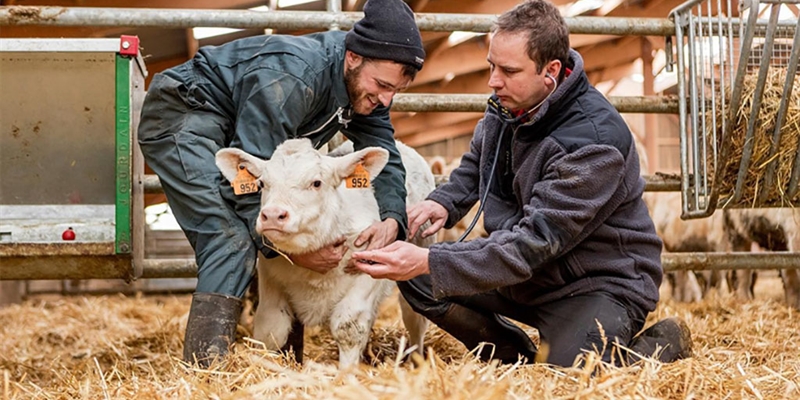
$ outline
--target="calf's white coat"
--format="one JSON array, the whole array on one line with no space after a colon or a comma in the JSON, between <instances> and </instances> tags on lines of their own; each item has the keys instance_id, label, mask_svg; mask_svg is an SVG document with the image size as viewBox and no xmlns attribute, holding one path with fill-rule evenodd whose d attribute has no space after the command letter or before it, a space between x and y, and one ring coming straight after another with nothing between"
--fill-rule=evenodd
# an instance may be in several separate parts
<instances>
[{"instance_id":1,"label":"calf's white coat","mask_svg":"<svg viewBox=\"0 0 800 400\"><path fill-rule=\"evenodd\" d=\"M270 160L261 160L238 149L222 149L216 155L217 165L228 180L232 182L243 165L261 184L261 214L255 228L280 251L289 254L307 253L334 243L341 237L347 238L347 252L338 267L323 275L293 264L283 257L268 259L260 255L258 261L259 305L254 318L254 337L276 351L286 343L294 317L307 326L328 324L339 347L340 367L344 368L358 362L361 354L368 341L380 302L390 294L395 284L388 280L376 280L364 274L347 274L343 270L355 248L353 242L360 232L379 219L379 208L372 189L346 188L344 182L360 162L373 180L388 162L388 151L380 148L369 148L354 152L349 141L330 155L324 155L314 149L308 139L292 139L278 146ZM424 159L412 149L397 142L406 171L407 205L422 201L434 187L433 177ZM403 319L413 345L420 351L427 323L423 317L413 312L400 295ZM418 245L429 246L432 238L412 240Z\"/></svg>"}]
</instances>

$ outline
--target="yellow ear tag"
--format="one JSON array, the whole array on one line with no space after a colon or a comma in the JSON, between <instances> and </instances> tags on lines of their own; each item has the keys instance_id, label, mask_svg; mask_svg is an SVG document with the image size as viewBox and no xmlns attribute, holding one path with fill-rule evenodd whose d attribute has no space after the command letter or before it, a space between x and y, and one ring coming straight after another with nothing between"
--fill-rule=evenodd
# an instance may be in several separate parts
<instances>
[{"instance_id":1,"label":"yellow ear tag","mask_svg":"<svg viewBox=\"0 0 800 400\"><path fill-rule=\"evenodd\" d=\"M238 165L239 170L237 175L231 184L236 195L240 195L258 192L259 190L257 179L246 169L244 165Z\"/></svg>"},{"instance_id":2,"label":"yellow ear tag","mask_svg":"<svg viewBox=\"0 0 800 400\"><path fill-rule=\"evenodd\" d=\"M355 168L354 172L349 176L345 180L346 184L346 188L370 188L370 176L368 171L363 167L362 163L358 163Z\"/></svg>"}]
</instances>

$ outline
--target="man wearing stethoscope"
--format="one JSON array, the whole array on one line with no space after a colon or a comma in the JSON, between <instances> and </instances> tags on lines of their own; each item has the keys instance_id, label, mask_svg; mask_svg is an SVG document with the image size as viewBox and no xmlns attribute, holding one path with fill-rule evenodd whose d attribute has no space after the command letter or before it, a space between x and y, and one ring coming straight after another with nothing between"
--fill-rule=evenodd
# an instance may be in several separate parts
<instances>
[{"instance_id":1,"label":"man wearing stethoscope","mask_svg":"<svg viewBox=\"0 0 800 400\"><path fill-rule=\"evenodd\" d=\"M483 119L477 124L470 148L448 182L433 192L425 202L409 209L409 234L413 236L426 221L433 224L421 234L427 236L456 224L479 199L489 237L466 242L438 243L425 250L399 240L383 248L354 254L356 268L374 277L397 280L401 291L413 308L472 349L486 342L479 354L482 359L493 358L510 363L523 359L570 367L583 352L596 350L606 362L627 363L658 353L659 360L667 362L691 356L691 337L687 325L677 318L664 319L640 333L648 313L656 308L663 271L659 260L662 246L642 197L644 182L640 175L638 156L630 131L617 110L587 81L581 56L569 48L568 29L557 9L545 0L528 0L500 16L493 30L488 59L492 73L488 84L494 91ZM504 316L539 329L541 345L537 348L525 333Z\"/></svg>"}]
</instances>

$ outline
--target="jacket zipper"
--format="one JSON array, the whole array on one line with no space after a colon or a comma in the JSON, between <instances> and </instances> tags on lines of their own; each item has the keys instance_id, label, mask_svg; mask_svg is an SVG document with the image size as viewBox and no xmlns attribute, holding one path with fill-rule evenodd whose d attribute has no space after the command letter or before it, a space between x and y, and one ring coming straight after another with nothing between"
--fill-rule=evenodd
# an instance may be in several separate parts
<instances>
[{"instance_id":1,"label":"jacket zipper","mask_svg":"<svg viewBox=\"0 0 800 400\"><path fill-rule=\"evenodd\" d=\"M506 176L512 173L513 169L513 148L515 140L519 127L520 126L515 126L517 127L512 127L512 136L508 147L505 149L506 153L506 157L505 172L504 172Z\"/></svg>"},{"instance_id":2,"label":"jacket zipper","mask_svg":"<svg viewBox=\"0 0 800 400\"><path fill-rule=\"evenodd\" d=\"M300 135L302 137L307 137L316 133L324 129L334 118L338 118L338 122L346 128L351 119L346 119L343 115L345 108L341 107L338 107L337 111L323 124L318 128L310 132L305 133Z\"/></svg>"}]
</instances>

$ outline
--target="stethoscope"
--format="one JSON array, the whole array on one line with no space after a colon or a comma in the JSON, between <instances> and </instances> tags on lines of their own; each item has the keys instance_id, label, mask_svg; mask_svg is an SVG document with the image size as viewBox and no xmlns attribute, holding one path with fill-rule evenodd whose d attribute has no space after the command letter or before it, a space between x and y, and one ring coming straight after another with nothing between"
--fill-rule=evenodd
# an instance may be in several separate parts
<instances>
[{"instance_id":1,"label":"stethoscope","mask_svg":"<svg viewBox=\"0 0 800 400\"><path fill-rule=\"evenodd\" d=\"M475 216L466 230L456 242L462 242L469 234L473 229L482 213L485 205L488 194L490 190L498 160L502 142L506 129L501 130L497 143L498 143L496 148L485 190L480 202L479 208ZM535 106L530 109L524 114L511 119L507 119L506 122L511 123L517 122L530 115L538 109L555 91L558 85L557 80L550 74L546 72L546 77L552 80L554 86L550 93Z\"/></svg>"}]
</instances>

